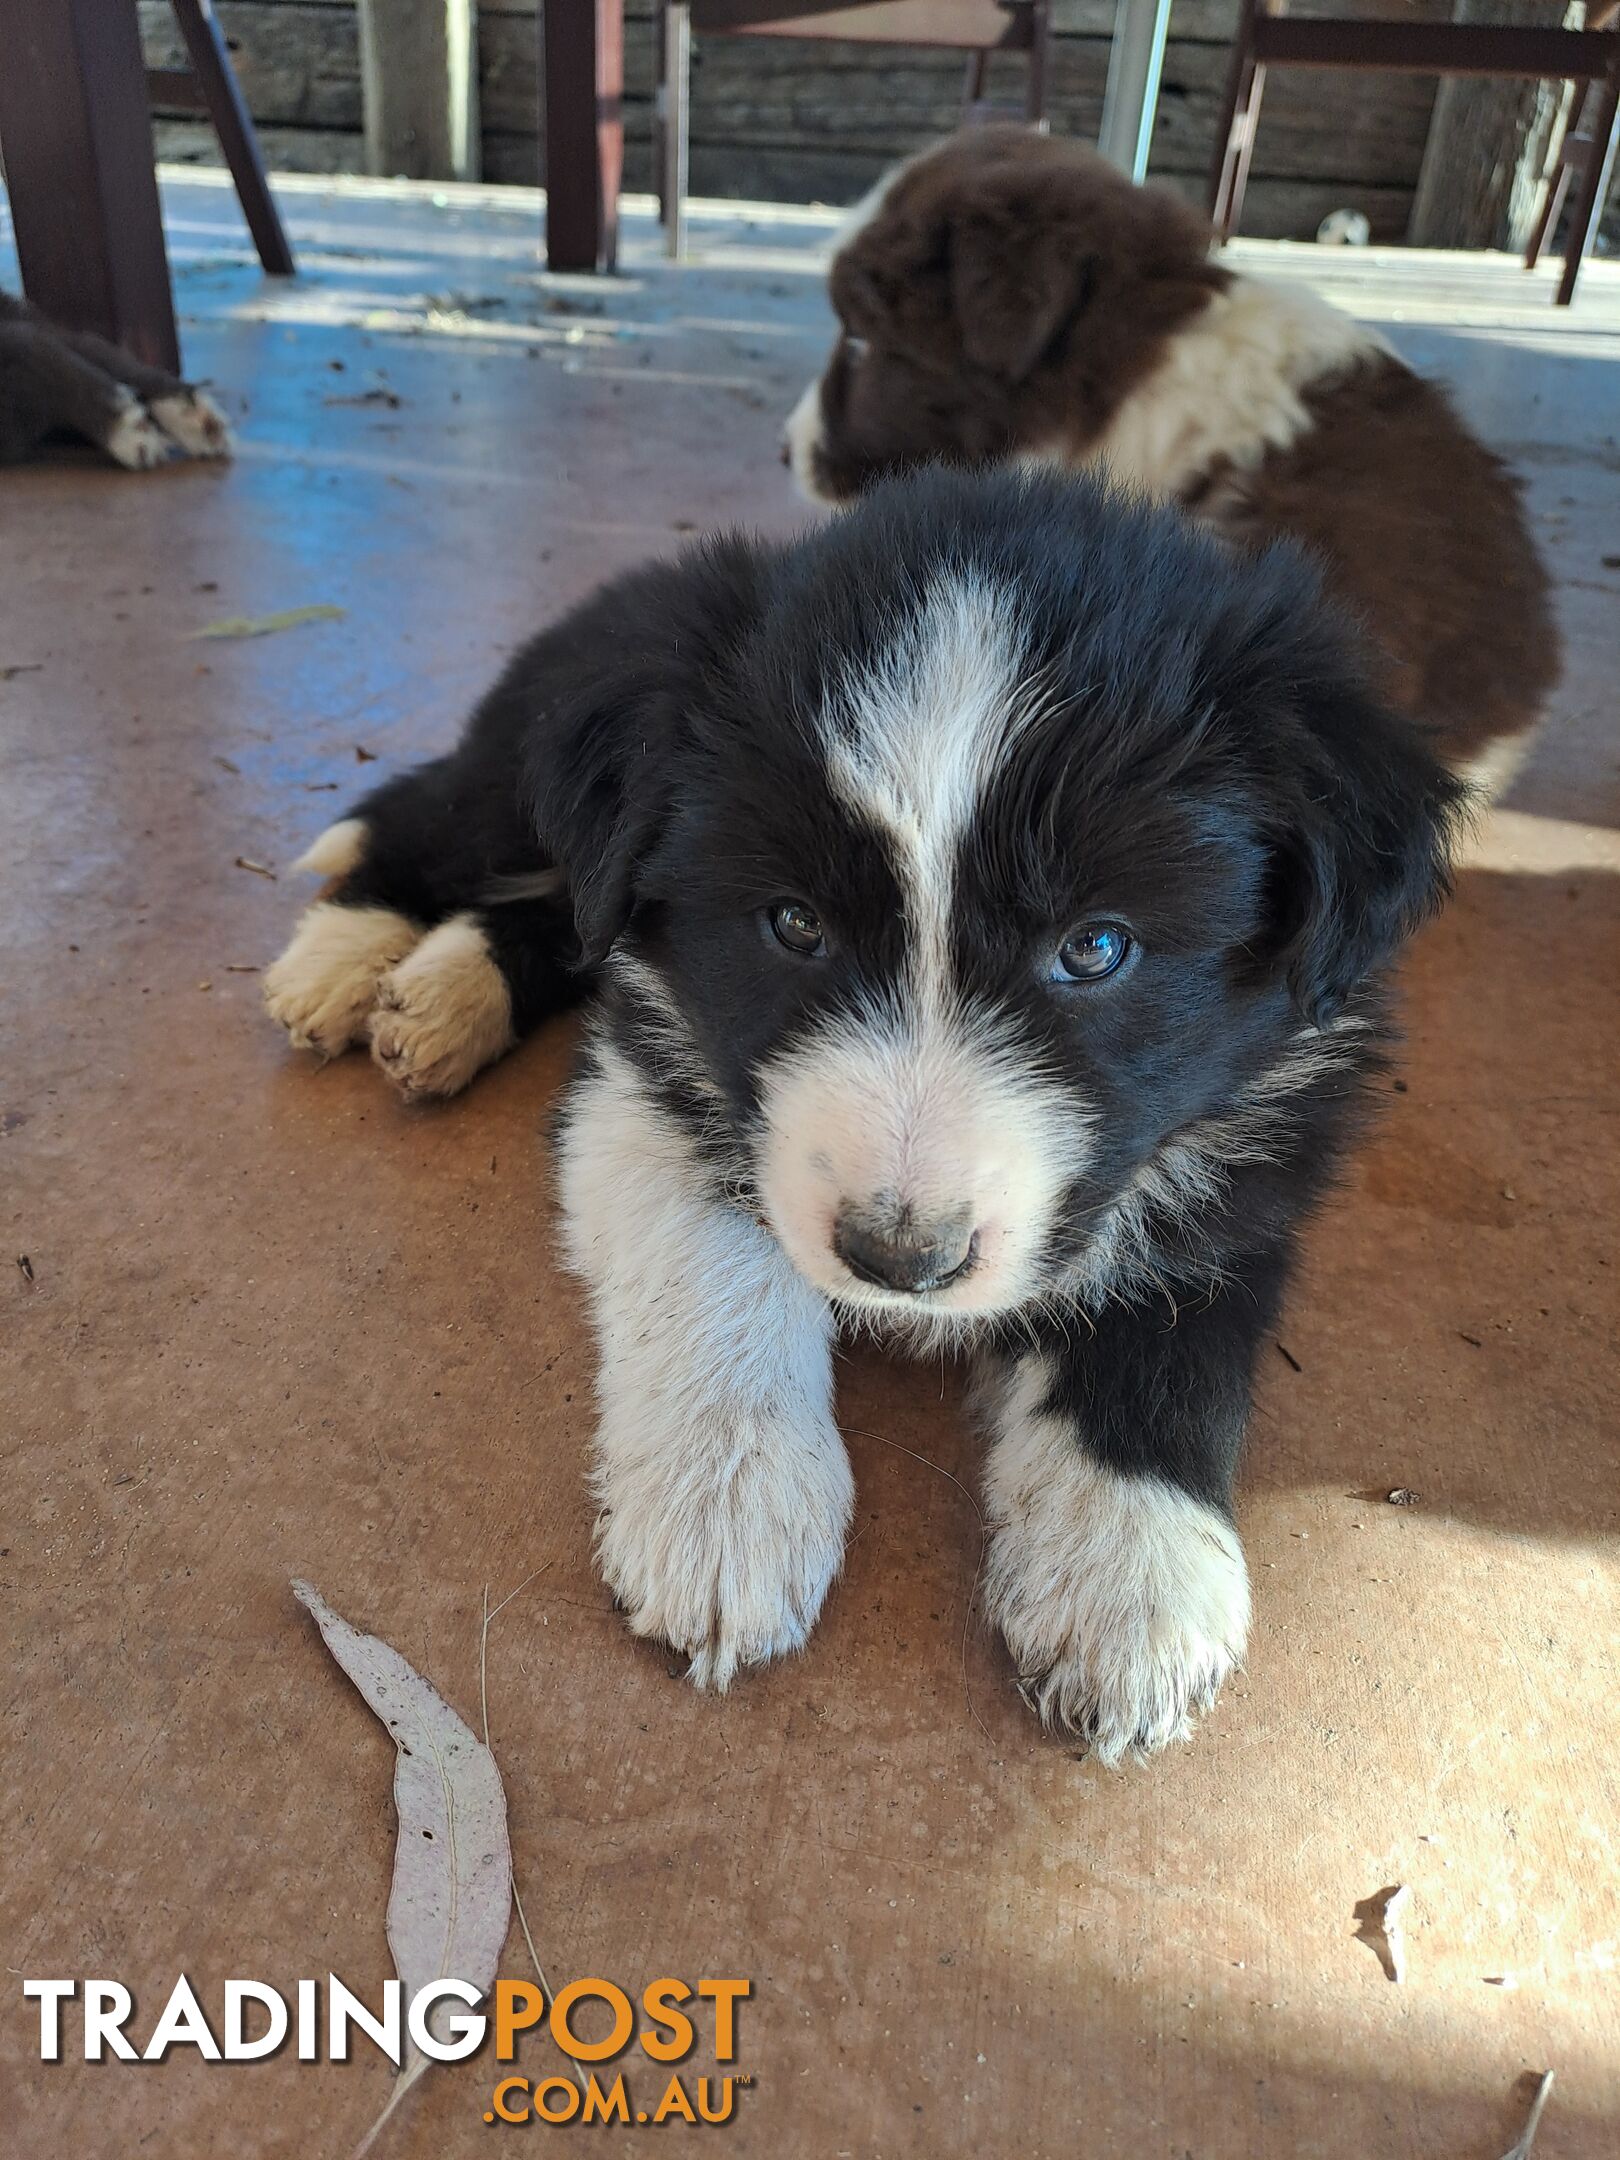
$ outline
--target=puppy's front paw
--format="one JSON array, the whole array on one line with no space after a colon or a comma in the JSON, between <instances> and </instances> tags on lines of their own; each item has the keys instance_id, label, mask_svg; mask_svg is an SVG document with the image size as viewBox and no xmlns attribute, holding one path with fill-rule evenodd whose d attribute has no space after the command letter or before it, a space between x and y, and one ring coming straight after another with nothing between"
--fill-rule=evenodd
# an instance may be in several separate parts
<instances>
[{"instance_id":1,"label":"puppy's front paw","mask_svg":"<svg viewBox=\"0 0 1620 2160\"><path fill-rule=\"evenodd\" d=\"M324 1057L335 1057L368 1034L382 979L413 949L422 935L419 927L393 911L372 907L350 907L334 902L318 902L305 912L288 947L266 972L264 983L265 1004L270 1016L286 1029L294 1047L312 1050Z\"/></svg>"},{"instance_id":2,"label":"puppy's front paw","mask_svg":"<svg viewBox=\"0 0 1620 2160\"><path fill-rule=\"evenodd\" d=\"M382 981L370 1027L372 1058L407 1099L451 1096L466 1086L480 1070L504 1053L514 1041L510 992L479 923L463 915L438 926Z\"/></svg>"},{"instance_id":3,"label":"puppy's front paw","mask_svg":"<svg viewBox=\"0 0 1620 2160\"><path fill-rule=\"evenodd\" d=\"M121 399L118 411L102 441L107 454L127 470L149 470L166 462L175 454L175 444L130 391Z\"/></svg>"},{"instance_id":4,"label":"puppy's front paw","mask_svg":"<svg viewBox=\"0 0 1620 2160\"><path fill-rule=\"evenodd\" d=\"M198 458L228 458L232 451L232 436L226 416L212 399L200 389L189 388L152 401L150 409L152 417L167 436L188 456Z\"/></svg>"},{"instance_id":5,"label":"puppy's front paw","mask_svg":"<svg viewBox=\"0 0 1620 2160\"><path fill-rule=\"evenodd\" d=\"M1223 1516L1164 1479L1115 1473L1091 1459L1072 1438L1039 1427L1003 1442L992 1461L988 1490L991 1542L986 1571L987 1605L1007 1639L1026 1699L1046 1724L1074 1733L1108 1767L1190 1737L1193 1718L1212 1705L1225 1678L1241 1663L1250 1607L1246 1566L1235 1530Z\"/></svg>"},{"instance_id":6,"label":"puppy's front paw","mask_svg":"<svg viewBox=\"0 0 1620 2160\"><path fill-rule=\"evenodd\" d=\"M697 1687L724 1691L740 1667L760 1663L803 1646L840 1564L853 1502L853 1480L836 1431L802 1433L779 1428L743 1407L713 1415L699 1431L672 1429L625 1455L606 1442L597 1484L604 1509L598 1525L599 1562L635 1633L666 1640L690 1659L689 1676Z\"/></svg>"}]
</instances>

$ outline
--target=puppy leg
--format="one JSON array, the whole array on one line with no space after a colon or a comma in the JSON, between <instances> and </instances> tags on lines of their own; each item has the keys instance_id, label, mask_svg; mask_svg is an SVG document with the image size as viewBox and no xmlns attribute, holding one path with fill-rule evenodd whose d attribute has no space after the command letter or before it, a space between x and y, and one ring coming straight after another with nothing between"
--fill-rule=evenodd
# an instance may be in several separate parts
<instances>
[{"instance_id":1,"label":"puppy leg","mask_svg":"<svg viewBox=\"0 0 1620 2160\"><path fill-rule=\"evenodd\" d=\"M434 928L380 984L370 1031L372 1054L380 1069L408 1100L453 1095L542 1020L576 1000L584 986L567 963L572 946L572 912L566 898L505 904L460 912Z\"/></svg>"},{"instance_id":2,"label":"puppy leg","mask_svg":"<svg viewBox=\"0 0 1620 2160\"><path fill-rule=\"evenodd\" d=\"M328 878L327 890L301 921L289 946L265 977L266 1006L297 1046L331 1056L368 1039L379 1067L408 1099L452 1094L536 1024L578 997L571 905L542 865L522 815L516 781L501 760L473 769L465 748L386 783L320 837L295 866Z\"/></svg>"},{"instance_id":3,"label":"puppy leg","mask_svg":"<svg viewBox=\"0 0 1620 2160\"><path fill-rule=\"evenodd\" d=\"M88 363L132 392L174 448L193 458L222 458L231 455L232 436L224 413L205 392L164 370L150 367L123 348L91 333L63 333L63 342Z\"/></svg>"},{"instance_id":4,"label":"puppy leg","mask_svg":"<svg viewBox=\"0 0 1620 2160\"><path fill-rule=\"evenodd\" d=\"M143 470L164 463L175 448L129 388L71 350L52 328L33 320L0 321L0 462L13 462L31 455L48 436L59 433L77 434L100 448L126 469Z\"/></svg>"},{"instance_id":5,"label":"puppy leg","mask_svg":"<svg viewBox=\"0 0 1620 2160\"><path fill-rule=\"evenodd\" d=\"M831 1412L831 1313L761 1226L719 1196L719 1178L700 1161L686 1132L654 1101L619 1051L602 1044L569 1104L560 1149L569 1261L590 1285L601 1354L595 1472L599 1562L637 1634L665 1639L688 1657L693 1683L723 1691L738 1670L802 1646L841 1562L853 1498L852 1476Z\"/></svg>"},{"instance_id":6,"label":"puppy leg","mask_svg":"<svg viewBox=\"0 0 1620 2160\"><path fill-rule=\"evenodd\" d=\"M266 972L263 991L269 1016L286 1029L292 1045L331 1059L368 1037L383 978L420 942L425 925L396 907L382 904L368 891L365 872L373 834L367 820L357 814L329 827L291 867L327 877L328 891L301 918L288 946Z\"/></svg>"},{"instance_id":7,"label":"puppy leg","mask_svg":"<svg viewBox=\"0 0 1620 2160\"><path fill-rule=\"evenodd\" d=\"M993 1444L987 1467L987 1607L1008 1641L1026 1698L1047 1724L1079 1735L1108 1766L1185 1738L1243 1656L1250 1608L1247 1568L1230 1512L1231 1480L1246 1418L1254 1342L1269 1306L1264 1296L1242 1309L1224 1299L1178 1316L1110 1307L1096 1319L1096 1333L1012 1358L987 1378L985 1393Z\"/></svg>"}]
</instances>

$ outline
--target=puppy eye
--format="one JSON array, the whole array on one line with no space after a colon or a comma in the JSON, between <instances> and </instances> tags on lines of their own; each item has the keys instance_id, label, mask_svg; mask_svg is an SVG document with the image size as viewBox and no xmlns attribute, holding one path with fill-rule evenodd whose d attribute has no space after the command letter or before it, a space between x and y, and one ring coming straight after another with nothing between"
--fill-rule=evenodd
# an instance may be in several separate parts
<instances>
[{"instance_id":1,"label":"puppy eye","mask_svg":"<svg viewBox=\"0 0 1620 2160\"><path fill-rule=\"evenodd\" d=\"M1134 941L1122 926L1112 923L1096 923L1078 926L1063 941L1051 964L1049 979L1057 983L1095 983L1118 973L1134 950Z\"/></svg>"},{"instance_id":2,"label":"puppy eye","mask_svg":"<svg viewBox=\"0 0 1620 2160\"><path fill-rule=\"evenodd\" d=\"M772 934L781 945L797 956L805 958L823 957L827 949L821 918L808 905L797 901L782 901L767 910L767 921Z\"/></svg>"}]
</instances>

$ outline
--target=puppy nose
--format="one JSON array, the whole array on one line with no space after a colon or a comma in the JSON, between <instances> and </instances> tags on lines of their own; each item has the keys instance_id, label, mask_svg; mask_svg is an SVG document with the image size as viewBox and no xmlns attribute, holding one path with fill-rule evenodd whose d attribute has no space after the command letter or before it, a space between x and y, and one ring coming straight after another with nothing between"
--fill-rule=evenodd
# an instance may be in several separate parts
<instances>
[{"instance_id":1,"label":"puppy nose","mask_svg":"<svg viewBox=\"0 0 1620 2160\"><path fill-rule=\"evenodd\" d=\"M853 1274L866 1282L910 1294L941 1289L964 1273L974 1259L976 1239L966 1215L923 1223L906 1216L883 1223L847 1207L835 1223L833 1243L836 1253Z\"/></svg>"},{"instance_id":2,"label":"puppy nose","mask_svg":"<svg viewBox=\"0 0 1620 2160\"><path fill-rule=\"evenodd\" d=\"M779 461L782 466L786 467L791 464L791 447L785 435L781 440L779 446Z\"/></svg>"}]
</instances>

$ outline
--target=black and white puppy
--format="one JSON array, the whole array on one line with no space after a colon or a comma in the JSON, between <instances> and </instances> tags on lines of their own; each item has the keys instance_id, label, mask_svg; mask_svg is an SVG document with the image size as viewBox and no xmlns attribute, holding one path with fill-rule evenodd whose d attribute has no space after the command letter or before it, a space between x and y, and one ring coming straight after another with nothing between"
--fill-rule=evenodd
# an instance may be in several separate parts
<instances>
[{"instance_id":1,"label":"black and white puppy","mask_svg":"<svg viewBox=\"0 0 1620 2160\"><path fill-rule=\"evenodd\" d=\"M81 438L127 469L144 471L178 457L211 459L231 456L231 433L224 415L205 391L95 335L61 330L26 302L0 290L0 466L24 461L55 437Z\"/></svg>"},{"instance_id":2,"label":"black and white puppy","mask_svg":"<svg viewBox=\"0 0 1620 2160\"><path fill-rule=\"evenodd\" d=\"M1368 689L1359 655L1293 550L1243 556L1183 520L1072 479L933 473L884 485L829 527L784 547L727 539L623 579L518 656L450 755L379 789L307 858L335 880L268 979L269 1008L299 1042L330 1054L362 1039L406 1092L447 1093L590 980L601 992L590 1044L560 1127L566 1250L590 1288L601 1348L596 1466L601 1567L637 1632L675 1644L703 1686L803 1644L842 1560L853 1481L834 1417L832 1348L843 1328L975 1353L988 1432L986 1598L1033 1706L1112 1762L1182 1737L1244 1653L1250 1589L1230 1506L1256 1351L1274 1320L1300 1222L1333 1173L1388 1040L1381 975L1442 892L1462 788Z\"/></svg>"}]
</instances>

